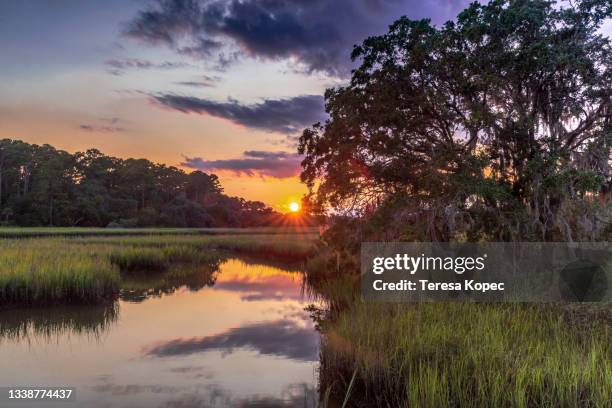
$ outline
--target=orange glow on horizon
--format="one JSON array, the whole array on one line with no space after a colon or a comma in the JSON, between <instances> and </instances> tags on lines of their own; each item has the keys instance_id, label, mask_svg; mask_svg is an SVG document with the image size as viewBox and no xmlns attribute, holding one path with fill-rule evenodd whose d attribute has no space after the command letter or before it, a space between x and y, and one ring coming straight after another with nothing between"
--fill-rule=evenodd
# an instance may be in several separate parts
<instances>
[{"instance_id":1,"label":"orange glow on horizon","mask_svg":"<svg viewBox=\"0 0 612 408\"><path fill-rule=\"evenodd\" d=\"M263 202L275 210L282 213L287 213L291 212L289 206L293 202L299 203L301 199L307 192L307 187L300 181L299 177L278 178L262 177L255 175L237 175L224 171L213 171L212 173L218 176L225 193L230 196L235 196L242 197L248 200ZM194 170L192 169L181 167L185 171L190 172Z\"/></svg>"},{"instance_id":2,"label":"orange glow on horizon","mask_svg":"<svg viewBox=\"0 0 612 408\"><path fill-rule=\"evenodd\" d=\"M180 165L184 161L183 152L196 157L203 151L208 152L206 158L210 160L238 156L244 148L244 134L240 134L242 139L220 144L216 138L206 139L191 134L200 135L200 118L180 117L180 122L171 117L163 122L163 126L154 128L150 123L141 124L140 117L144 114L124 101L121 106L128 105L126 109L138 118L125 131L105 133L103 138L98 133L82 131L78 126L79 123L89 123L96 119L59 113L54 116L45 110L27 109L6 109L0 113L0 138L10 138L40 145L47 143L58 149L73 153L94 148L99 150L104 154L124 159L130 158L145 158L154 162L177 167L189 173L194 169ZM240 197L253 201L260 201L282 213L290 212L288 205L292 202L298 202L307 191L307 187L301 183L298 176L282 178L263 177L259 175L237 175L229 171L205 171L218 175L224 191L227 195ZM253 149L264 150L268 149L264 142L258 142L248 146ZM224 129L211 127L210 132L215 135L224 133ZM37 120L27 120L29 114L35 116ZM173 135L178 133L184 136L179 138Z\"/></svg>"}]
</instances>

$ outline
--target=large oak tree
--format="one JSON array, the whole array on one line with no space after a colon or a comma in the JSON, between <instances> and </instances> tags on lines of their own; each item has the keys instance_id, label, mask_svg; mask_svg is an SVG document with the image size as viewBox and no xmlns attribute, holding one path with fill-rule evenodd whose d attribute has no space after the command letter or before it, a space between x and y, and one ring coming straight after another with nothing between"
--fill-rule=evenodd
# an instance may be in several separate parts
<instances>
[{"instance_id":1,"label":"large oak tree","mask_svg":"<svg viewBox=\"0 0 612 408\"><path fill-rule=\"evenodd\" d=\"M484 6L474 2L453 21L436 28L429 20L412 20L402 17L391 25L387 34L368 38L353 50L353 58L362 61L347 86L328 90L325 95L329 120L303 132L298 150L305 155L302 178L311 188L310 200L316 209L379 221L378 227L410 239L546 239L583 239L585 233L595 236L610 220L610 207L598 208L594 197L610 186L610 154L612 143L612 49L610 39L597 33L601 23L612 16L612 3L608 0L583 0L564 7L545 0L494 0ZM586 206L592 209L583 213L583 226L575 213ZM419 234L406 233L406 226L421 228Z\"/></svg>"}]
</instances>

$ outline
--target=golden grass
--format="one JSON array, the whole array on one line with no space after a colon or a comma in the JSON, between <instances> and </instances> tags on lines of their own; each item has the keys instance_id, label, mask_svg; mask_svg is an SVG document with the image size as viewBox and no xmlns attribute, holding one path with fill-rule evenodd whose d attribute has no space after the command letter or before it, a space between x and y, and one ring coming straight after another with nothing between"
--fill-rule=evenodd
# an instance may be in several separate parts
<instances>
[{"instance_id":1,"label":"golden grass","mask_svg":"<svg viewBox=\"0 0 612 408\"><path fill-rule=\"evenodd\" d=\"M4 241L0 247L0 305L20 303L29 304L78 303L90 303L100 301L110 297L118 291L120 279L119 270L112 265L109 259L87 249L68 246L56 241L50 242L36 242L32 240L18 241Z\"/></svg>"},{"instance_id":2,"label":"golden grass","mask_svg":"<svg viewBox=\"0 0 612 408\"><path fill-rule=\"evenodd\" d=\"M190 234L186 235L149 235L139 236L112 236L8 239L0 241L0 306L23 304L93 303L117 296L121 279L120 271L161 271L175 263L186 262L192 263L205 262L209 257L211 251L224 250L242 252L264 257L303 260L312 252L314 236L306 234L207 235Z\"/></svg>"}]
</instances>

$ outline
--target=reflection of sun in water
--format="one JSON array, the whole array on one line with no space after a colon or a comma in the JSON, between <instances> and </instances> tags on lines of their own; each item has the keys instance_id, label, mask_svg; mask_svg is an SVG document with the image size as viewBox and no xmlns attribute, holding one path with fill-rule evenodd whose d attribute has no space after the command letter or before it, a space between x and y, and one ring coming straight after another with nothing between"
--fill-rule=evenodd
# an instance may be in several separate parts
<instances>
[{"instance_id":1,"label":"reflection of sun in water","mask_svg":"<svg viewBox=\"0 0 612 408\"><path fill-rule=\"evenodd\" d=\"M291 212L295 213L299 211L300 209L300 205L296 202L292 202L289 204L289 208Z\"/></svg>"}]
</instances>

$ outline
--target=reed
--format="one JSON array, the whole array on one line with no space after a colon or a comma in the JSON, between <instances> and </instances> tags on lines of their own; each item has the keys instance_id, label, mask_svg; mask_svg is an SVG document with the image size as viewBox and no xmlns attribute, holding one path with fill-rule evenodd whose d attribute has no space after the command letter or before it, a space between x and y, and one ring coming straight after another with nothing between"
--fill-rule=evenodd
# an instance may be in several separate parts
<instances>
[{"instance_id":1,"label":"reed","mask_svg":"<svg viewBox=\"0 0 612 408\"><path fill-rule=\"evenodd\" d=\"M260 257L281 258L289 260L305 260L314 253L314 242L319 236L304 237L297 235L281 235L259 236L231 236L209 237L209 245L217 248L232 251L236 251L250 254L254 254Z\"/></svg>"},{"instance_id":2,"label":"reed","mask_svg":"<svg viewBox=\"0 0 612 408\"><path fill-rule=\"evenodd\" d=\"M141 270L156 271L165 270L169 265L169 260L162 250L154 248L123 247L114 250L110 253L109 258L111 263L118 266L123 271L130 271Z\"/></svg>"},{"instance_id":3,"label":"reed","mask_svg":"<svg viewBox=\"0 0 612 408\"><path fill-rule=\"evenodd\" d=\"M117 245L125 247L146 248L175 248L167 250L174 252L176 256L180 258L179 252L183 252L183 257L192 258L197 256L187 253L193 250L198 251L220 250L233 251L257 255L258 257L279 258L303 261L314 253L314 247L319 235L300 234L294 235L290 234L246 235L238 235L202 236L142 236L120 237L90 237L79 240L80 245Z\"/></svg>"},{"instance_id":4,"label":"reed","mask_svg":"<svg viewBox=\"0 0 612 408\"><path fill-rule=\"evenodd\" d=\"M0 227L0 238L26 238L49 237L75 237L106 236L110 237L119 236L149 236L172 235L176 236L193 235L272 235L280 234L285 235L289 234L294 235L318 235L318 228L312 227L295 227L288 226L284 227L263 227L241 228L108 228L86 227Z\"/></svg>"},{"instance_id":5,"label":"reed","mask_svg":"<svg viewBox=\"0 0 612 408\"><path fill-rule=\"evenodd\" d=\"M226 250L253 254L259 257L303 260L311 253L316 236L307 234L264 234L246 235L242 234L225 236L189 234L184 235L164 234L158 235L120 236L62 237L7 239L0 241L0 306L78 303L91 303L103 301L117 296L121 279L120 271L143 271L148 273L162 271L177 263L203 264L209 262L212 257L219 257L219 250Z\"/></svg>"},{"instance_id":6,"label":"reed","mask_svg":"<svg viewBox=\"0 0 612 408\"><path fill-rule=\"evenodd\" d=\"M70 247L55 241L40 243L29 240L21 243L4 242L0 249L0 306L15 304L93 303L112 297L118 292L120 280L119 271L111 263L107 257L98 255L86 250Z\"/></svg>"},{"instance_id":7,"label":"reed","mask_svg":"<svg viewBox=\"0 0 612 408\"><path fill-rule=\"evenodd\" d=\"M610 390L612 386L612 349L609 326L594 323L587 331L571 325L554 306L507 304L503 305L456 303L444 303L412 305L368 304L357 301L336 320L327 324L322 352L321 389L332 388L340 402L346 393L346 385L356 369L358 386L354 387L351 406L415 406L430 407L453 406L470 407L493 406L575 406L598 407L610 406Z\"/></svg>"}]
</instances>

